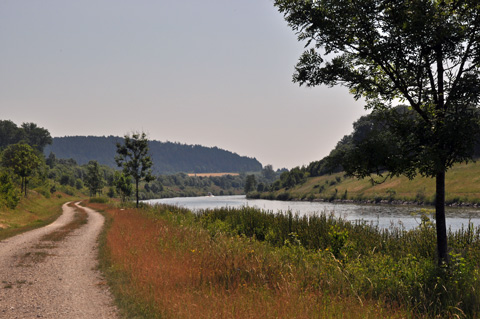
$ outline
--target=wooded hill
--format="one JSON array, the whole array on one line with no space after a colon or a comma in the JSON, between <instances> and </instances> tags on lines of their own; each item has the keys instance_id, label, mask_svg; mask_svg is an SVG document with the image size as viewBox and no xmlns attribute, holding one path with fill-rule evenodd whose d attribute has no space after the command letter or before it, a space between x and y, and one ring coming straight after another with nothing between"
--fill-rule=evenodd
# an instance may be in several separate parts
<instances>
[{"instance_id":1,"label":"wooded hill","mask_svg":"<svg viewBox=\"0 0 480 319\"><path fill-rule=\"evenodd\" d=\"M206 147L199 145L191 145L169 142L149 141L150 154L153 161L153 172L156 174L171 174L180 172L195 173L236 172L236 173L261 171L263 165L256 159L238 155L238 154L215 147ZM52 152L58 158L72 158L80 165L88 163L91 160L95 160L102 164L112 167L117 167L114 158L116 154L116 142L123 143L123 138L112 136L105 137L87 136L69 136L67 137L57 137L53 138L53 143L45 148L44 153L47 157Z\"/></svg>"}]
</instances>

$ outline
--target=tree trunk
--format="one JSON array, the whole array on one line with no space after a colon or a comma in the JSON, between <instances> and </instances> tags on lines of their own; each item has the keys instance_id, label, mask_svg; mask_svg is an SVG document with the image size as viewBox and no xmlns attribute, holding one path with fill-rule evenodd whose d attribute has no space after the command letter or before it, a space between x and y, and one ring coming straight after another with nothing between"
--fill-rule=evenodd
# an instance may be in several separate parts
<instances>
[{"instance_id":1,"label":"tree trunk","mask_svg":"<svg viewBox=\"0 0 480 319\"><path fill-rule=\"evenodd\" d=\"M134 180L136 181L136 208L140 207L139 206L139 181L138 179Z\"/></svg>"},{"instance_id":2,"label":"tree trunk","mask_svg":"<svg viewBox=\"0 0 480 319\"><path fill-rule=\"evenodd\" d=\"M436 214L436 221L437 243L438 261L439 265L441 265L448 262L447 245L446 216L445 218L445 170L437 173L436 176L436 198L435 202Z\"/></svg>"}]
</instances>

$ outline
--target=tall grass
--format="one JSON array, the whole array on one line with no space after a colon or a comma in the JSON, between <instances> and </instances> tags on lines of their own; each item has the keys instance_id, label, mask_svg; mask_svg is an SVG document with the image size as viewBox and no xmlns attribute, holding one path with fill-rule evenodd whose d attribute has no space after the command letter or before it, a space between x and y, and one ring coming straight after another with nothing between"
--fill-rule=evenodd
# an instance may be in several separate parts
<instances>
[{"instance_id":1,"label":"tall grass","mask_svg":"<svg viewBox=\"0 0 480 319\"><path fill-rule=\"evenodd\" d=\"M207 230L202 227L198 217L185 210L167 206L159 206L144 210L108 208L96 203L95 208L105 210L109 220L109 227L104 239L103 250L103 268L126 318L371 318L408 318L409 314L393 304L386 308L383 299L367 298L352 292L346 273L338 270L343 266L328 250L311 250L304 247L293 236L288 244L276 247L243 234L234 235L230 232ZM225 223L218 227L228 227ZM220 222L212 219L212 223Z\"/></svg>"},{"instance_id":2,"label":"tall grass","mask_svg":"<svg viewBox=\"0 0 480 319\"><path fill-rule=\"evenodd\" d=\"M467 227L455 232L449 231L450 253L451 260L450 265L438 268L435 259L436 236L434 224L423 211L421 223L417 229L407 231L401 228L379 229L363 223L353 223L324 214L309 216L294 215L290 212L283 214L262 211L247 206L241 209L232 209L226 208L201 211L197 217L199 221L212 235L219 230L230 234L251 237L287 251L294 251L298 253L298 257L292 256L297 268L305 271L303 286L311 286L312 282L322 291L329 290L342 295L355 296L387 301L391 304L403 305L418 315L426 315L434 317L476 317L480 310L479 278L480 236L480 228Z\"/></svg>"}]
</instances>

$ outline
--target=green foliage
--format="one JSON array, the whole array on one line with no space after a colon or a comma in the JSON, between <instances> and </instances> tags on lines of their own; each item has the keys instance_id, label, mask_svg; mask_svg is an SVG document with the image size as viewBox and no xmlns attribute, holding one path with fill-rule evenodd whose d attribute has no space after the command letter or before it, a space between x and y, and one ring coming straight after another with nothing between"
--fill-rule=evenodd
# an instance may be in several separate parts
<instances>
[{"instance_id":1,"label":"green foliage","mask_svg":"<svg viewBox=\"0 0 480 319\"><path fill-rule=\"evenodd\" d=\"M20 200L20 196L14 185L13 181L11 177L8 173L4 171L0 171L0 207L4 206L11 209L15 209L15 208Z\"/></svg>"},{"instance_id":2,"label":"green foliage","mask_svg":"<svg viewBox=\"0 0 480 319\"><path fill-rule=\"evenodd\" d=\"M262 164L256 159L238 155L238 154L215 147L206 147L199 145L189 145L178 143L169 142L149 141L149 153L153 162L152 171L156 174L165 174L172 175L180 172L197 173L204 173L227 172L236 173L259 172L262 170ZM87 164L91 160L96 160L101 164L114 168L118 167L114 159L116 152L115 143L124 143L124 139L120 137L108 136L109 137L79 136L72 137L55 137L51 146L47 146L44 153L47 157L52 151L58 158L72 158L81 165Z\"/></svg>"},{"instance_id":3,"label":"green foliage","mask_svg":"<svg viewBox=\"0 0 480 319\"><path fill-rule=\"evenodd\" d=\"M463 1L405 1L393 2L378 0L367 0L360 2L345 0L300 1L276 0L275 4L293 29L298 32L298 38L315 44L303 53L296 67L294 81L307 86L327 85L331 86L339 84L347 86L356 99L365 98L367 109L371 109L375 122L355 131L366 134L359 141L354 139L356 147L348 150L342 164L348 173L360 177L385 174L389 177L403 175L412 178L417 174L437 178L436 205L439 263L448 261L445 215L445 172L455 163L471 160L475 145L480 135L480 113L478 109L480 79L478 2L473 0ZM398 100L409 104L405 107L395 107Z\"/></svg>"},{"instance_id":4,"label":"green foliage","mask_svg":"<svg viewBox=\"0 0 480 319\"><path fill-rule=\"evenodd\" d=\"M246 179L246 180L244 191L246 195L247 194L253 191L255 191L256 187L256 182L255 175L248 175Z\"/></svg>"},{"instance_id":5,"label":"green foliage","mask_svg":"<svg viewBox=\"0 0 480 319\"><path fill-rule=\"evenodd\" d=\"M450 255L450 264L439 267L435 260L435 225L429 217L431 211L422 210L419 214L421 218L418 228L407 231L401 228L379 229L360 222L353 223L324 214L312 216L299 216L288 212L279 214L248 207L238 209L223 208L200 211L195 217L208 231L213 238L219 233L255 238L277 248L287 261L305 273L305 286L315 285L320 291L337 292L362 298L373 298L409 308L414 315L436 318L476 318L480 311L480 266L478 262L480 255L480 228L475 229L471 227L448 234L453 249Z\"/></svg>"},{"instance_id":6,"label":"green foliage","mask_svg":"<svg viewBox=\"0 0 480 319\"><path fill-rule=\"evenodd\" d=\"M33 148L37 150L41 153L45 146L52 143L52 139L48 130L39 127L34 123L23 123L20 128L16 124L9 120L0 120L0 151L10 145L21 143L25 143L29 145Z\"/></svg>"},{"instance_id":7,"label":"green foliage","mask_svg":"<svg viewBox=\"0 0 480 319\"><path fill-rule=\"evenodd\" d=\"M23 131L24 139L32 148L36 149L41 154L46 145L52 144L52 138L50 135L49 131L43 128L39 127L34 123L24 123L20 126Z\"/></svg>"},{"instance_id":8,"label":"green foliage","mask_svg":"<svg viewBox=\"0 0 480 319\"><path fill-rule=\"evenodd\" d=\"M27 190L28 178L32 176L42 163L41 159L37 155L37 154L29 145L25 144L14 144L10 145L3 151L1 161L2 166L6 168L11 169L14 174L18 175L21 179L21 189L27 197Z\"/></svg>"},{"instance_id":9,"label":"green foliage","mask_svg":"<svg viewBox=\"0 0 480 319\"><path fill-rule=\"evenodd\" d=\"M109 202L109 199L106 197L93 197L89 199L89 202L94 203L99 203L104 204Z\"/></svg>"},{"instance_id":10,"label":"green foliage","mask_svg":"<svg viewBox=\"0 0 480 319\"><path fill-rule=\"evenodd\" d=\"M262 175L263 177L267 183L272 183L275 179L277 176L277 175L273 169L273 166L271 165L266 165L262 170Z\"/></svg>"},{"instance_id":11,"label":"green foliage","mask_svg":"<svg viewBox=\"0 0 480 319\"><path fill-rule=\"evenodd\" d=\"M90 192L90 196L96 196L103 188L105 184L100 166L97 161L90 161L88 165L87 166L87 174L85 178L85 184L88 188Z\"/></svg>"},{"instance_id":12,"label":"green foliage","mask_svg":"<svg viewBox=\"0 0 480 319\"><path fill-rule=\"evenodd\" d=\"M133 185L132 185L130 176L126 176L124 173L116 172L115 175L114 180L114 184L115 188L120 195L122 200L122 202L126 202L128 198L132 195L133 191Z\"/></svg>"},{"instance_id":13,"label":"green foliage","mask_svg":"<svg viewBox=\"0 0 480 319\"><path fill-rule=\"evenodd\" d=\"M135 180L136 198L136 204L138 209L139 203L139 183L142 179L148 182L155 180L151 173L151 168L153 164L151 158L148 154L149 149L146 134L142 132L142 134L138 133L134 133L131 135L124 135L124 144L117 143L117 156L114 158L118 166L123 168L123 171L126 176L130 176Z\"/></svg>"}]
</instances>

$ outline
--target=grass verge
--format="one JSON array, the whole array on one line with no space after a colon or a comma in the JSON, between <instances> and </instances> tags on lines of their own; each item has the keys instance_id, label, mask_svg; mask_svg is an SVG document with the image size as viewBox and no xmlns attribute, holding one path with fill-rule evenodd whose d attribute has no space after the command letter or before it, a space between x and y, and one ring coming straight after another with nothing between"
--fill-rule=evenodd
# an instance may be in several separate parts
<instances>
[{"instance_id":1,"label":"grass verge","mask_svg":"<svg viewBox=\"0 0 480 319\"><path fill-rule=\"evenodd\" d=\"M23 198L15 210L0 208L0 222L1 226L0 233L0 240L2 240L30 230L42 227L51 223L57 219L62 213L62 206L65 202L79 199L79 198L60 193L53 194L50 198L46 198L40 194L31 192L28 198Z\"/></svg>"},{"instance_id":2,"label":"grass verge","mask_svg":"<svg viewBox=\"0 0 480 319\"><path fill-rule=\"evenodd\" d=\"M310 251L293 240L279 247L241 234L225 231L225 225L218 222L215 227L206 227L191 213L182 209L164 206L141 210L116 208L101 204L89 204L92 208L105 211L107 226L101 238L100 264L124 318L414 318L409 307L388 301L382 296L361 295L343 268L342 262L327 249Z\"/></svg>"}]
</instances>

